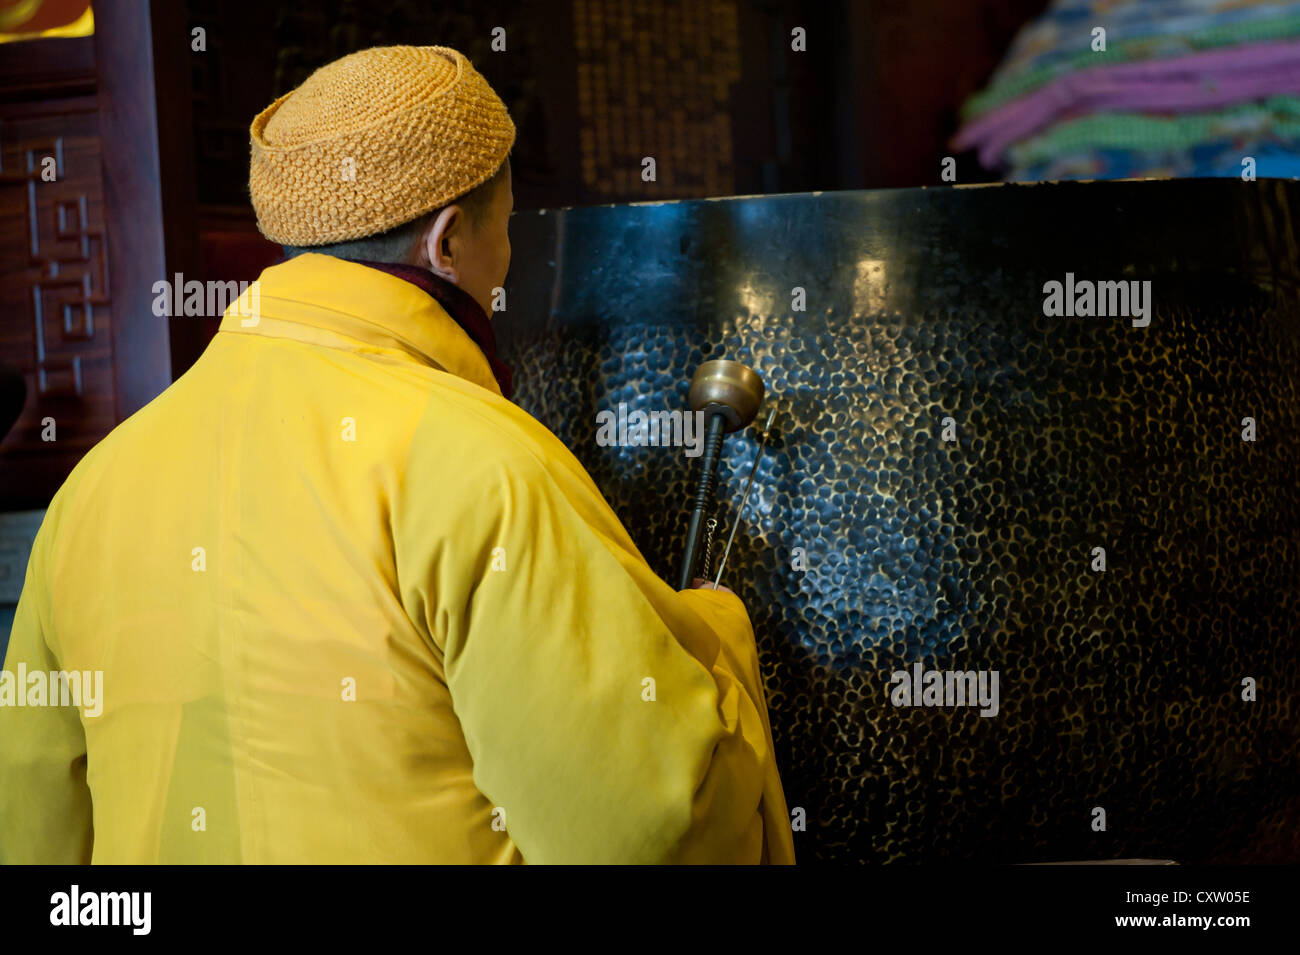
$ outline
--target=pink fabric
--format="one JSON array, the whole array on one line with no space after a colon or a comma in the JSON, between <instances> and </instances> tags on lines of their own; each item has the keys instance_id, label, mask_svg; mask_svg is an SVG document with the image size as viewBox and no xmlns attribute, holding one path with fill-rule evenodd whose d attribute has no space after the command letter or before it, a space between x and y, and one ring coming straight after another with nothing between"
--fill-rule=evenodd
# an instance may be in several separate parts
<instances>
[{"instance_id":1,"label":"pink fabric","mask_svg":"<svg viewBox=\"0 0 1300 955\"><path fill-rule=\"evenodd\" d=\"M993 168L1009 146L1032 135L1064 114L1115 111L1183 112L1216 108L1278 94L1300 93L1300 41L1284 41L1239 46L1176 58L1094 68L1066 75L1029 94L1004 105L962 128L952 142L958 151L978 147L981 164Z\"/></svg>"}]
</instances>

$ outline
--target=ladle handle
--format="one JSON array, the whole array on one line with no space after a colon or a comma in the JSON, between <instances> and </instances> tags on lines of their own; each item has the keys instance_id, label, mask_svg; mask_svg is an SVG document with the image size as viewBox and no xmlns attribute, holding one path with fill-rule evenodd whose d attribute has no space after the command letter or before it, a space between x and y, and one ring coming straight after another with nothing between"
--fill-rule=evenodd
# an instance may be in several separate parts
<instances>
[{"instance_id":1,"label":"ladle handle","mask_svg":"<svg viewBox=\"0 0 1300 955\"><path fill-rule=\"evenodd\" d=\"M707 510L713 498L716 482L716 472L726 422L723 413L706 411L707 423L707 432L702 457L702 471L697 484L693 507L688 524L685 547L679 573L677 590L684 590L690 587L697 562L701 535Z\"/></svg>"}]
</instances>

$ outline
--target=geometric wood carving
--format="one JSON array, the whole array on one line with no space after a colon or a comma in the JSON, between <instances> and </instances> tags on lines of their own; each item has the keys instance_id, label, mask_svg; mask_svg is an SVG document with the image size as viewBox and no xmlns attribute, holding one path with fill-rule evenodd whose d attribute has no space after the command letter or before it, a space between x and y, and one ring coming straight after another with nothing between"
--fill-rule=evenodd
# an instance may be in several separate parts
<instances>
[{"instance_id":1,"label":"geometric wood carving","mask_svg":"<svg viewBox=\"0 0 1300 955\"><path fill-rule=\"evenodd\" d=\"M24 410L0 448L0 507L41 506L82 455L116 425L114 347L98 111L95 97L81 96L35 101L0 102L0 358L26 375L28 392ZM50 442L44 423L53 418L58 438ZM46 159L53 159L55 179L45 180Z\"/></svg>"},{"instance_id":2,"label":"geometric wood carving","mask_svg":"<svg viewBox=\"0 0 1300 955\"><path fill-rule=\"evenodd\" d=\"M84 396L82 357L75 349L95 341L95 307L109 304L103 232L90 226L85 192L57 196L52 202L40 202L42 189L56 188L66 175L63 137L15 143L18 160L6 162L7 146L4 127L0 122L0 184L21 184L26 200L25 219L31 267L34 273L30 284L33 330L33 369L38 396ZM42 178L50 157L55 160L56 179L51 182Z\"/></svg>"}]
</instances>

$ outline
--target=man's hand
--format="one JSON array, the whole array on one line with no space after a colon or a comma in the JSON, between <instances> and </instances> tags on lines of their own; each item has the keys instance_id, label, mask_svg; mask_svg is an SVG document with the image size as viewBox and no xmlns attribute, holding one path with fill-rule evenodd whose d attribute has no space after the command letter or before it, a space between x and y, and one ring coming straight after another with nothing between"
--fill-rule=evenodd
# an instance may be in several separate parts
<instances>
[{"instance_id":1,"label":"man's hand","mask_svg":"<svg viewBox=\"0 0 1300 955\"><path fill-rule=\"evenodd\" d=\"M714 589L713 583L699 578L694 578L692 585L692 589ZM719 585L716 589L724 592L735 594L731 589L725 586Z\"/></svg>"}]
</instances>

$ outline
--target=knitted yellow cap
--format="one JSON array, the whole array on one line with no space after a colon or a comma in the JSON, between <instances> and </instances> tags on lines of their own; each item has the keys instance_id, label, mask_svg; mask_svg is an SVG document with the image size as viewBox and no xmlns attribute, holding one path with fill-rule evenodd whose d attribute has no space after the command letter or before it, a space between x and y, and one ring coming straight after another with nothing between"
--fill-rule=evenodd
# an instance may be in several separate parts
<instances>
[{"instance_id":1,"label":"knitted yellow cap","mask_svg":"<svg viewBox=\"0 0 1300 955\"><path fill-rule=\"evenodd\" d=\"M250 194L260 230L270 240L282 245L313 246L378 234L446 204L490 178L502 164L515 140L515 127L502 101L464 55L451 48L394 46L359 51L316 70L300 87L274 102L251 123Z\"/></svg>"}]
</instances>

